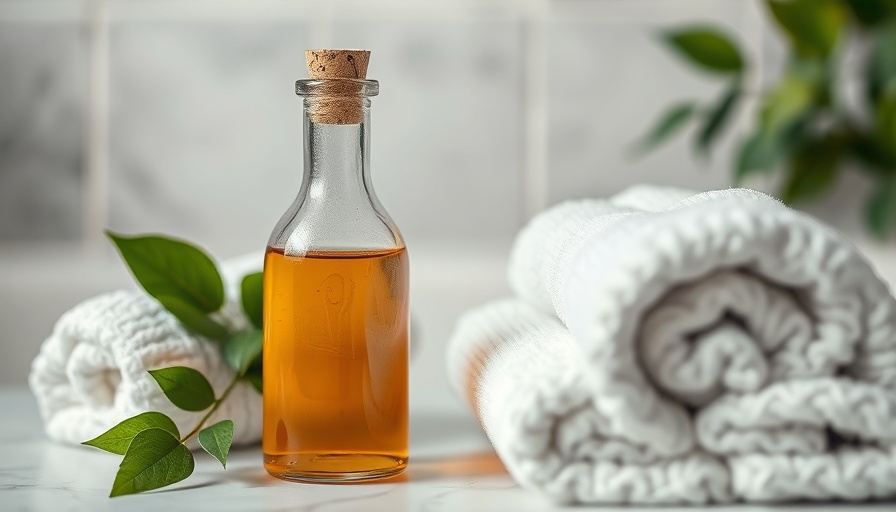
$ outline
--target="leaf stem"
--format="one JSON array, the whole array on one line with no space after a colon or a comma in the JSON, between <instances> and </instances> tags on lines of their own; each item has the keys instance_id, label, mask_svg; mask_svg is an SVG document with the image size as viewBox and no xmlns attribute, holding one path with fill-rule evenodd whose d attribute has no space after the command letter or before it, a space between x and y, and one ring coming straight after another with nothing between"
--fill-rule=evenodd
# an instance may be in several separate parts
<instances>
[{"instance_id":1,"label":"leaf stem","mask_svg":"<svg viewBox=\"0 0 896 512\"><path fill-rule=\"evenodd\" d=\"M234 376L232 380L222 394L215 401L193 430L181 439L179 443L183 444L200 431L205 423L217 410L220 405L229 395L237 383L243 376L238 372Z\"/></svg>"}]
</instances>

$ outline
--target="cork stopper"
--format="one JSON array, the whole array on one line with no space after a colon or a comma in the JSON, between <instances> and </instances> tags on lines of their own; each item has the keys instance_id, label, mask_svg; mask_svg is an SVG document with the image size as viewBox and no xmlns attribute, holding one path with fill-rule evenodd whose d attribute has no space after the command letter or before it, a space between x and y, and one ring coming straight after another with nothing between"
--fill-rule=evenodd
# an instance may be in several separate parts
<instances>
[{"instance_id":1,"label":"cork stopper","mask_svg":"<svg viewBox=\"0 0 896 512\"><path fill-rule=\"evenodd\" d=\"M320 50L307 50L305 54L307 66L310 78L315 79L366 79L366 75L370 56L370 52L365 50L343 50L324 49Z\"/></svg>"},{"instance_id":2,"label":"cork stopper","mask_svg":"<svg viewBox=\"0 0 896 512\"><path fill-rule=\"evenodd\" d=\"M315 80L333 81L326 87L326 92L309 103L308 112L313 122L323 124L360 124L364 119L363 100L360 94L361 86L356 80L365 80L371 52L364 50L321 49L321 50L307 50L305 54L309 77Z\"/></svg>"}]
</instances>

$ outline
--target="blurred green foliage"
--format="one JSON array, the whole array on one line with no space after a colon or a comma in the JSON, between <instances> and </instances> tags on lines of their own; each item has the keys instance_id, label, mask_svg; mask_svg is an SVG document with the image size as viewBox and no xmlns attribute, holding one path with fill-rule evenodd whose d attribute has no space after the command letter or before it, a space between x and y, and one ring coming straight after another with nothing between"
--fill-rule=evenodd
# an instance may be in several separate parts
<instances>
[{"instance_id":1,"label":"blurred green foliage","mask_svg":"<svg viewBox=\"0 0 896 512\"><path fill-rule=\"evenodd\" d=\"M870 174L877 184L865 202L864 218L870 231L882 239L896 229L896 0L763 0L767 11L788 43L787 65L774 84L760 92L751 132L740 141L732 164L735 183L755 174L783 173L778 197L790 204L818 197L830 190L842 169L856 167ZM725 83L721 96L708 104L688 102L675 105L665 112L637 146L639 152L649 151L691 123L696 123L694 150L706 154L744 102L750 88L749 60L733 39L719 29L706 26L694 26L662 33L662 41L684 60ZM863 84L861 106L846 105L839 88L850 82ZM848 46L863 59L858 76L845 76L843 61Z\"/></svg>"}]
</instances>

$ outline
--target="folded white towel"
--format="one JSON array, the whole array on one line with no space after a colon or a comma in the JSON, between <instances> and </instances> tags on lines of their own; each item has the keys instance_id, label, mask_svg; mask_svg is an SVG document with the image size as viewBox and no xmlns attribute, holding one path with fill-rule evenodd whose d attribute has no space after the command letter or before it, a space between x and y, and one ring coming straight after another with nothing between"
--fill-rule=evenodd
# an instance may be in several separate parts
<instances>
[{"instance_id":1,"label":"folded white towel","mask_svg":"<svg viewBox=\"0 0 896 512\"><path fill-rule=\"evenodd\" d=\"M54 441L76 444L94 438L124 419L146 411L161 411L173 419L182 434L189 433L203 414L180 410L169 401L147 371L170 366L186 366L198 370L209 380L218 396L223 392L235 373L223 361L216 343L190 333L154 299L139 291L115 291L87 300L71 309L60 318L32 364L29 383L37 401L47 434ZM234 445L253 443L261 439L262 415L261 395L247 384L239 383L210 420L209 424L225 419L234 420ZM237 304L229 299L220 313L220 320L228 326L239 328L248 325ZM225 279L233 297L235 279ZM198 447L194 439L190 447Z\"/></svg>"},{"instance_id":2,"label":"folded white towel","mask_svg":"<svg viewBox=\"0 0 896 512\"><path fill-rule=\"evenodd\" d=\"M485 306L462 317L449 346L449 371L456 387L464 391L508 470L524 486L542 491L557 501L647 503L862 499L896 496L896 301L862 256L838 233L758 192L736 189L697 194L675 189L638 187L608 200L569 201L536 217L520 234L512 251L509 277L517 297Z\"/></svg>"}]
</instances>

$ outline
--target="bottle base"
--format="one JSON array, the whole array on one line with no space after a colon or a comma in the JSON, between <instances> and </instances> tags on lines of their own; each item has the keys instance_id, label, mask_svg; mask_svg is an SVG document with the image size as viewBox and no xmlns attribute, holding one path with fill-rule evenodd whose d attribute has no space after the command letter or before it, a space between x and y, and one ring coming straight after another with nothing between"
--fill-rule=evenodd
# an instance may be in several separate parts
<instances>
[{"instance_id":1,"label":"bottle base","mask_svg":"<svg viewBox=\"0 0 896 512\"><path fill-rule=\"evenodd\" d=\"M407 457L382 454L350 453L291 453L293 454L274 455L264 454L264 466L268 473L277 478L289 481L312 483L347 483L390 478L401 473L407 467Z\"/></svg>"}]
</instances>

